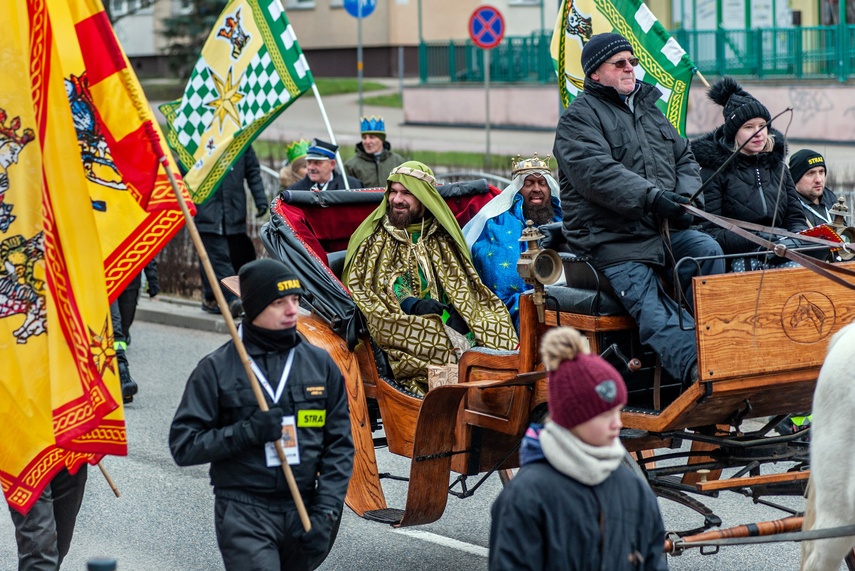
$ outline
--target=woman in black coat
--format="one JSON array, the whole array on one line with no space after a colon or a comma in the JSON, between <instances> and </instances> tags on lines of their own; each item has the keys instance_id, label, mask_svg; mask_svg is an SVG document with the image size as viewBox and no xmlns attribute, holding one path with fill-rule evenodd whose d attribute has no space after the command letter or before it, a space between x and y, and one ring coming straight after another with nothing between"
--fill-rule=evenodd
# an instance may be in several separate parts
<instances>
[{"instance_id":1,"label":"woman in black coat","mask_svg":"<svg viewBox=\"0 0 855 571\"><path fill-rule=\"evenodd\" d=\"M725 123L713 131L693 141L691 148L701 168L701 175L705 183L738 147L746 143L727 167L704 186L705 209L710 213L751 223L782 228L792 232L798 232L806 228L794 183L785 164L785 147L782 134L764 125L772 119L768 109L744 90L731 77L724 77L709 90L709 97L723 107ZM725 254L754 252L762 248L750 240L707 222L705 228L720 244ZM776 241L776 236L766 234L765 238Z\"/></svg>"}]
</instances>

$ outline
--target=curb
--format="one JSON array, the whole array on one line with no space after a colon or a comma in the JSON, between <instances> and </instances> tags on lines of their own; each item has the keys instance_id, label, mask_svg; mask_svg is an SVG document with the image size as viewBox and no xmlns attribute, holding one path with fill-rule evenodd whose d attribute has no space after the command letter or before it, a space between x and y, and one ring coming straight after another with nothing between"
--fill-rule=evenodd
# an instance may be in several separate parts
<instances>
[{"instance_id":1,"label":"curb","mask_svg":"<svg viewBox=\"0 0 855 571\"><path fill-rule=\"evenodd\" d=\"M188 329L228 334L228 329L222 316L205 313L200 306L200 302L174 297L160 295L153 299L146 296L141 296L138 302L136 313L136 320Z\"/></svg>"}]
</instances>

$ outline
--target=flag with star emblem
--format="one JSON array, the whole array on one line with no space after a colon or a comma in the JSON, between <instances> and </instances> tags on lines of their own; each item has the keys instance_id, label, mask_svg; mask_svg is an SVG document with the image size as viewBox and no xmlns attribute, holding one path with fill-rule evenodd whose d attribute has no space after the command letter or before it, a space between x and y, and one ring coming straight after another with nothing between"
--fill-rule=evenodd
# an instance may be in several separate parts
<instances>
[{"instance_id":1,"label":"flag with star emblem","mask_svg":"<svg viewBox=\"0 0 855 571\"><path fill-rule=\"evenodd\" d=\"M79 0L25 0L5 5L4 59L0 71L0 282L0 398L4 425L0 448L0 482L9 507L27 514L53 476L65 467L74 474L85 463L96 463L106 454L126 455L127 447L100 232L86 169L81 163L80 114L75 114L69 97L77 87L97 89L92 84L75 86L69 77L83 78L85 69L66 69L68 52L77 44L75 9ZM105 145L97 146L93 159L106 158L114 138ZM93 169L105 165L94 159ZM128 116L123 127L134 125Z\"/></svg>"},{"instance_id":2,"label":"flag with star emblem","mask_svg":"<svg viewBox=\"0 0 855 571\"><path fill-rule=\"evenodd\" d=\"M167 120L167 140L187 172L184 179L196 204L202 204L214 193L233 163L262 131L299 96L311 88L313 80L309 67L279 0L232 0L226 5L204 45L199 59L193 69L181 99L159 106Z\"/></svg>"},{"instance_id":3,"label":"flag with star emblem","mask_svg":"<svg viewBox=\"0 0 855 571\"><path fill-rule=\"evenodd\" d=\"M581 51L592 35L608 32L618 33L628 39L639 62L634 71L638 79L656 86L662 94L657 105L682 136L685 136L685 127L689 90L695 67L683 49L669 34L642 0L563 0L557 18L550 49L557 75L562 102L565 108L582 91L585 77L581 64Z\"/></svg>"}]
</instances>

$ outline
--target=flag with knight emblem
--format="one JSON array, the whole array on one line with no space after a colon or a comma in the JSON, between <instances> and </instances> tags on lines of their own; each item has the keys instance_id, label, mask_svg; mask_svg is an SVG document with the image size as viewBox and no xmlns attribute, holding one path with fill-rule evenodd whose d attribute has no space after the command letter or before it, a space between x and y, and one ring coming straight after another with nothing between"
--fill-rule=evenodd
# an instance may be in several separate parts
<instances>
[{"instance_id":1,"label":"flag with knight emblem","mask_svg":"<svg viewBox=\"0 0 855 571\"><path fill-rule=\"evenodd\" d=\"M161 105L160 109L167 119L167 139L187 172L184 179L196 204L202 204L214 193L233 163L262 131L269 124L297 98L312 87L314 82L306 60L279 0L231 0L220 15L205 44L187 83L182 99Z\"/></svg>"},{"instance_id":2,"label":"flag with knight emblem","mask_svg":"<svg viewBox=\"0 0 855 571\"><path fill-rule=\"evenodd\" d=\"M557 75L562 104L566 107L583 89L585 76L581 64L581 52L586 42L595 34L612 32L620 34L629 40L640 63L635 68L637 79L656 86L663 93L657 105L681 135L685 136L685 127L689 90L695 67L683 49L668 33L642 0L563 0L557 18L550 49Z\"/></svg>"}]
</instances>

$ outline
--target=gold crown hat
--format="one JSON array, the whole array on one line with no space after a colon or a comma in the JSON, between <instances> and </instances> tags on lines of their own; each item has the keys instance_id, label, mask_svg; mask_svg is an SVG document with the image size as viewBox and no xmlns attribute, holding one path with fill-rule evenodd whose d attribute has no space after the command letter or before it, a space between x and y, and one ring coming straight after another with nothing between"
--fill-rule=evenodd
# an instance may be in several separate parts
<instances>
[{"instance_id":1,"label":"gold crown hat","mask_svg":"<svg viewBox=\"0 0 855 571\"><path fill-rule=\"evenodd\" d=\"M515 160L512 157L512 179L521 174L526 175L534 173L551 174L549 163L551 156L547 155L546 159L540 159L536 151L531 158L523 158L518 154Z\"/></svg>"},{"instance_id":2,"label":"gold crown hat","mask_svg":"<svg viewBox=\"0 0 855 571\"><path fill-rule=\"evenodd\" d=\"M294 141L286 146L286 153L288 162L292 164L297 158L304 157L308 154L309 140L302 139L298 141Z\"/></svg>"}]
</instances>

